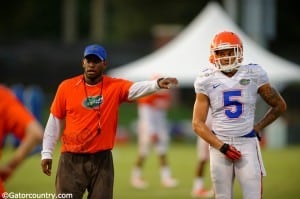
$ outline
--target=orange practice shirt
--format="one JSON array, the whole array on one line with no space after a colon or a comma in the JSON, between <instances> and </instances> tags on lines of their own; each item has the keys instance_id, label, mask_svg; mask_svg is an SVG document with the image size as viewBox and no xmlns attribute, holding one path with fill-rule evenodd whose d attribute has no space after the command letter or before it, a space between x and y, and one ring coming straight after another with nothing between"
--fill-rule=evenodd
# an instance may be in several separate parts
<instances>
[{"instance_id":1,"label":"orange practice shirt","mask_svg":"<svg viewBox=\"0 0 300 199\"><path fill-rule=\"evenodd\" d=\"M133 82L126 80L109 77L105 75L103 77L103 81L95 85L86 85L83 79L83 74L63 81L59 86L56 95L51 107L51 113L59 119L65 119L65 127L62 136L62 145L61 152L86 153L94 153L100 151L112 149L114 147L118 118L118 113L119 107L122 102L128 102L128 95L129 89ZM98 134L98 127L100 121L101 130ZM90 102L90 107L87 106Z\"/></svg>"},{"instance_id":2,"label":"orange practice shirt","mask_svg":"<svg viewBox=\"0 0 300 199\"><path fill-rule=\"evenodd\" d=\"M159 91L150 95L137 99L138 105L147 105L157 109L163 110L167 110L169 108L170 104L171 96L170 97L170 92L167 90L163 90Z\"/></svg>"},{"instance_id":3,"label":"orange practice shirt","mask_svg":"<svg viewBox=\"0 0 300 199\"><path fill-rule=\"evenodd\" d=\"M26 128L28 124L34 120L34 116L26 109L14 94L11 90L4 86L0 85L0 120L0 146L2 147L6 134L11 133L12 133L21 140L24 137ZM4 186L2 181L0 177L0 192L1 194L5 191ZM1 154L1 148L0 150L0 156Z\"/></svg>"}]
</instances>

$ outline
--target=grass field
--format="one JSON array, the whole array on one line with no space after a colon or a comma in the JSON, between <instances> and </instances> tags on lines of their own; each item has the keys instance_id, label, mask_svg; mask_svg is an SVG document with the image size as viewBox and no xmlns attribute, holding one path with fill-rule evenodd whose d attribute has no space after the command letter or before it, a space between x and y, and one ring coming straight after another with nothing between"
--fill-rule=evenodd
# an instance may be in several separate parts
<instances>
[{"instance_id":1,"label":"grass field","mask_svg":"<svg viewBox=\"0 0 300 199\"><path fill-rule=\"evenodd\" d=\"M135 160L136 156L136 146L134 143L116 146L114 150L115 178L114 199L182 199L191 198L190 193L195 170L196 158L195 145L190 143L176 143L172 142L169 154L169 160L174 176L179 179L180 183L179 187L174 189L165 189L160 186L159 182L158 163L157 158L153 152L145 164L145 172L144 176L151 186L146 190L137 190L131 187L129 183L130 171ZM267 175L264 179L264 199L296 199L300 198L300 146L292 146L282 149L262 149L265 166L267 170ZM16 172L6 184L6 188L8 192L23 193L54 193L55 172L59 155L58 148L54 157L53 172L51 177L42 174L40 166L40 156L36 155L28 158L25 162ZM7 159L13 150L9 148L3 151L3 156L1 162ZM238 185L236 183L235 190L235 198L242 198ZM209 177L206 185L208 188L210 184Z\"/></svg>"}]
</instances>

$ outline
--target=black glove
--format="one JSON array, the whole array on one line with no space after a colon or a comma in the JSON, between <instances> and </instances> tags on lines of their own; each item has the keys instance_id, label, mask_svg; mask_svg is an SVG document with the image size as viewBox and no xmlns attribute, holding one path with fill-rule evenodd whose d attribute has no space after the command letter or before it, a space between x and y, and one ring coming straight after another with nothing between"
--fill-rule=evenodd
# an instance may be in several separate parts
<instances>
[{"instance_id":1,"label":"black glove","mask_svg":"<svg viewBox=\"0 0 300 199\"><path fill-rule=\"evenodd\" d=\"M233 146L226 143L225 142L219 150L221 150L219 151L226 155L226 157L232 160L236 160L240 159L241 155L241 152L239 151Z\"/></svg>"}]
</instances>

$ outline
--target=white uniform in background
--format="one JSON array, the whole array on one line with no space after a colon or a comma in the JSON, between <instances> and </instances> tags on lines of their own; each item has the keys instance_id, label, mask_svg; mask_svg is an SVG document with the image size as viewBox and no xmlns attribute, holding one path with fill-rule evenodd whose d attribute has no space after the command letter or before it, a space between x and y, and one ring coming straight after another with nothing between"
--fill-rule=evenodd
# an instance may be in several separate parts
<instances>
[{"instance_id":1,"label":"white uniform in background","mask_svg":"<svg viewBox=\"0 0 300 199\"><path fill-rule=\"evenodd\" d=\"M157 141L154 146L155 146L158 154L162 154L166 153L168 147L169 141L169 129L167 117L167 112L169 108L170 104L170 95L168 91L161 91L145 98L141 98L138 102L138 124L137 128L139 148L139 152L144 155L147 155L149 152L150 146L152 144L153 139L157 139Z\"/></svg>"},{"instance_id":2,"label":"white uniform in background","mask_svg":"<svg viewBox=\"0 0 300 199\"><path fill-rule=\"evenodd\" d=\"M165 187L169 188L176 187L178 183L178 181L172 177L170 168L169 167L167 159L167 152L169 144L170 137L167 117L167 113L170 106L170 102L171 98L170 94L168 90L163 90L149 96L140 98L138 101L138 125L137 129L138 143L138 157L134 167L132 171L131 180L132 186L139 189L143 189L147 187L148 183L143 179L142 174L142 170L144 162L148 155L150 151L151 146L155 147L157 153L159 157L160 166L160 170L161 184Z\"/></svg>"},{"instance_id":3,"label":"white uniform in background","mask_svg":"<svg viewBox=\"0 0 300 199\"><path fill-rule=\"evenodd\" d=\"M209 159L209 144L199 136L197 138L197 153L199 160L203 160L208 161ZM206 121L206 124L211 130L212 124L211 110L209 108L209 110Z\"/></svg>"}]
</instances>

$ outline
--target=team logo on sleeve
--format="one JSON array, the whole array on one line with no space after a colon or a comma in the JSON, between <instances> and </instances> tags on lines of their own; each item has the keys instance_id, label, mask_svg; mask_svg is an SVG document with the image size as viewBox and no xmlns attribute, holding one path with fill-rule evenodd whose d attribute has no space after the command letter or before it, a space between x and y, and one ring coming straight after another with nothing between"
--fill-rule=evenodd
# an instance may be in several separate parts
<instances>
[{"instance_id":1,"label":"team logo on sleeve","mask_svg":"<svg viewBox=\"0 0 300 199\"><path fill-rule=\"evenodd\" d=\"M244 86L249 84L250 83L250 79L241 79L239 82L240 84Z\"/></svg>"},{"instance_id":2,"label":"team logo on sleeve","mask_svg":"<svg viewBox=\"0 0 300 199\"><path fill-rule=\"evenodd\" d=\"M83 105L84 103L84 107L89 108L96 108L100 106L103 102L103 96L91 96L93 97L88 97L84 100Z\"/></svg>"}]
</instances>

